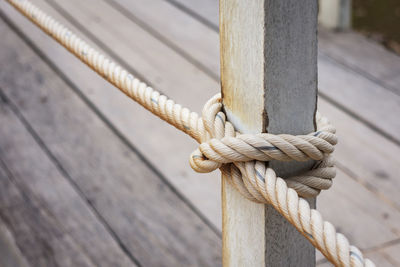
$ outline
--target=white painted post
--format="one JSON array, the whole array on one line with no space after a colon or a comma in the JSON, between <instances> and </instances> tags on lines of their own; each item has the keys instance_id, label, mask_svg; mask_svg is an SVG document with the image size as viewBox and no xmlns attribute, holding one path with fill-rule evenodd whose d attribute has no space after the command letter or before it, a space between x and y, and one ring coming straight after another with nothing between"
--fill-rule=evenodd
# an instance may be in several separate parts
<instances>
[{"instance_id":1,"label":"white painted post","mask_svg":"<svg viewBox=\"0 0 400 267\"><path fill-rule=\"evenodd\" d=\"M224 108L228 118L238 130L244 133L257 133L262 132L300 134L305 134L315 130L314 117L316 108L317 90L317 0L254 0L250 1L236 0L220 0L220 37L221 59L221 82ZM270 206L253 203L245 199L222 176L223 242L223 266L315 266L315 249ZM300 163L271 162L270 166L274 168L281 177L286 176L311 167L312 162Z\"/></svg>"},{"instance_id":2,"label":"white painted post","mask_svg":"<svg viewBox=\"0 0 400 267\"><path fill-rule=\"evenodd\" d=\"M347 30L351 28L351 12L352 8L351 6L352 0L319 0L319 12L318 19L321 25L329 29L342 30Z\"/></svg>"}]
</instances>

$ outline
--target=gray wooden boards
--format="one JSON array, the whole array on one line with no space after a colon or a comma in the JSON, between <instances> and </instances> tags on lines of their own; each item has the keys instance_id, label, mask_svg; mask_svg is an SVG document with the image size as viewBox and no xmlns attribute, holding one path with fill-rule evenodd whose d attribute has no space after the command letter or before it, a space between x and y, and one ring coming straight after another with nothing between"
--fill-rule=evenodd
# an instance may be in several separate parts
<instances>
[{"instance_id":1,"label":"gray wooden boards","mask_svg":"<svg viewBox=\"0 0 400 267\"><path fill-rule=\"evenodd\" d=\"M34 211L42 213L41 209L22 205L21 209L11 209L17 215L9 214L9 220L30 225L32 220L39 220L40 228L35 231L40 234L53 233L56 240L47 246L48 249L61 247L56 243L59 236L63 237L62 229L70 224L82 231L79 238L93 243L91 249L96 253L96 245L101 247L108 246L110 242L92 240L103 236L97 232L84 234L84 229L91 226L81 221L68 217L69 203L82 202L82 197L86 202L86 209L91 206L91 212L96 214L97 219L108 229L102 234L114 239L111 243L125 252L120 256L99 250L97 257L110 257L109 260L122 260L129 255L128 265L159 266L215 266L220 264L220 238L199 216L161 175L149 165L135 149L117 135L85 102L36 55L3 24L1 24L2 46L0 56L1 68L0 79L3 93L15 107L23 118L25 124L29 125L31 133L41 140L42 147L57 166L64 177L58 177L47 172L49 168L40 162L45 161L36 155L41 153L28 153L31 144L22 140L13 140L20 136L12 133L21 131L20 129L2 134L2 157L12 171L21 169L21 177L29 178L28 171L42 171L39 175L41 184L31 177L29 181L51 197L52 202L47 199L43 201L46 206L64 205L53 218L44 217L42 224ZM57 178L74 187L78 197L62 198L55 182L42 180L48 178ZM73 260L89 264L92 257L82 254L82 257L71 258L65 255L64 260ZM65 250L72 252L78 248L70 243L65 235ZM29 216L28 211L33 212L29 218L18 218L19 211ZM45 220L59 220L56 225ZM17 227L14 234L22 234ZM105 265L114 266L119 264L110 263Z\"/></svg>"},{"instance_id":2,"label":"gray wooden boards","mask_svg":"<svg viewBox=\"0 0 400 267\"><path fill-rule=\"evenodd\" d=\"M29 266L26 258L22 255L21 251L16 243L15 237L13 235L10 230L2 219L0 219L0 262L1 266L8 267L25 267ZM0 199L0 215L5 208L5 202L10 203L13 198L9 196L16 193L16 190L11 183L9 176L4 168L4 165L0 161L0 189L2 192Z\"/></svg>"},{"instance_id":3,"label":"gray wooden boards","mask_svg":"<svg viewBox=\"0 0 400 267\"><path fill-rule=\"evenodd\" d=\"M318 207L323 213L324 217L335 224L360 248L374 250L378 247L398 238L398 213L400 201L398 173L400 172L400 149L377 132L370 129L364 122L357 119L322 98L318 98L319 110L330 119L337 128L340 141L335 152L335 157L338 162L338 175L331 190L319 196ZM221 220L219 172L205 175L194 173L187 164L188 156L197 144L186 136L156 118L109 85L20 15L2 0L0 8L17 27L31 41L57 72L71 81L80 92L89 101L153 164L158 166L165 177L219 229ZM82 36L92 44L99 46L117 60L125 63L141 77L146 77L153 85L181 103L199 110L206 100L218 91L219 85L218 81L212 79L190 61L159 39L155 38L153 33L143 29L140 24L132 21L111 4L96 1L97 12L88 10L86 1L73 1L74 7L85 9L85 12L77 13L68 6L54 9L42 0L37 0L35 3ZM159 7L163 0L149 0L143 5L138 4L134 9L124 3L127 11L136 14L149 14L144 20L147 25L151 24L154 29L160 27L156 22L162 9L172 13L163 14L168 20L168 25L175 25L175 29L186 27L183 32L176 30L177 38L168 39L195 56L197 49L204 49L214 56L214 61L219 62L217 32L203 32L202 36L197 37L198 46L185 45L186 38L196 38L197 25L201 24L196 19L176 8ZM145 47L154 52L141 54L135 49L139 47ZM157 12L144 12L137 9L145 9L148 2ZM110 21L118 25L124 25L121 31L113 31ZM213 33L215 37L214 45L206 45L208 39ZM166 26L161 33L167 38L170 32ZM354 76L352 71L347 71L348 79ZM164 72L165 65L174 71ZM60 5L67 5L69 1L59 1ZM163 138L168 138L168 142L157 142ZM356 221L363 221L362 225L355 225ZM174 157L169 156L169 151L174 151ZM95 16L104 12L107 16ZM379 259L374 253L373 260ZM377 99L380 95L373 96ZM179 18L180 23L175 22Z\"/></svg>"},{"instance_id":4,"label":"gray wooden boards","mask_svg":"<svg viewBox=\"0 0 400 267\"><path fill-rule=\"evenodd\" d=\"M354 72L358 73L370 80L381 85L381 87L400 95L400 84L398 78L400 75L400 57L397 55L387 50L384 46L357 33L351 31L347 32L334 32L321 28L319 31L319 46L321 54L340 64L343 67Z\"/></svg>"},{"instance_id":5,"label":"gray wooden boards","mask_svg":"<svg viewBox=\"0 0 400 267\"><path fill-rule=\"evenodd\" d=\"M5 170L0 181L0 217L21 253L28 263L32 266L65 266L69 265L82 266L96 266L100 265L111 266L131 266L135 265L123 251L93 210L63 175L57 167L48 157L38 143L12 109L9 101L1 90L0 119L0 153L1 167ZM17 48L21 47L21 43L2 23L0 27L3 38L1 42L2 75L8 72L4 66L8 65L15 66L10 60L5 61L5 52L10 53L10 57L17 54L15 50L9 50L5 43L5 39ZM9 81L18 77L15 73L4 80L3 75L1 81L2 88L6 87ZM0 261L2 267L7 257L2 257ZM36 73L36 78L43 79L41 75ZM26 69L20 77L26 77ZM19 51L25 54L28 48ZM40 88L37 83L33 90ZM31 59L39 59L31 56Z\"/></svg>"}]
</instances>

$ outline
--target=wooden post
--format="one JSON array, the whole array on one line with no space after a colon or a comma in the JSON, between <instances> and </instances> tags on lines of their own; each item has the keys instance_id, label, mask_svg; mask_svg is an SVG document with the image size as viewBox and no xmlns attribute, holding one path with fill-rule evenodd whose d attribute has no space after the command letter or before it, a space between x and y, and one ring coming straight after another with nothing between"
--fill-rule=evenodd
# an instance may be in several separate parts
<instances>
[{"instance_id":1,"label":"wooden post","mask_svg":"<svg viewBox=\"0 0 400 267\"><path fill-rule=\"evenodd\" d=\"M319 12L318 19L321 24L325 27L330 29L341 30L347 30L351 28L351 10L352 10L351 6L352 0L319 0Z\"/></svg>"},{"instance_id":2,"label":"wooden post","mask_svg":"<svg viewBox=\"0 0 400 267\"><path fill-rule=\"evenodd\" d=\"M221 82L224 108L228 118L238 130L244 133L257 133L261 132L299 134L309 133L315 130L314 120L317 96L317 0L254 0L250 1L234 0L220 0L220 37L221 59ZM223 242L223 266L315 266L315 249L270 206L253 203L245 199L222 176ZM271 162L270 165L283 177L311 167L312 162L300 163Z\"/></svg>"}]
</instances>

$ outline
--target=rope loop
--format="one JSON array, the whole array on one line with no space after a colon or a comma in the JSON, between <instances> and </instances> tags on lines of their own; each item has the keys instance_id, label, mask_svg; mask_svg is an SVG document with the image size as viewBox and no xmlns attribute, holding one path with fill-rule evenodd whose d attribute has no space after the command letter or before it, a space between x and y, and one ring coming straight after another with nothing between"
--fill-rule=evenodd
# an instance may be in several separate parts
<instances>
[{"instance_id":1,"label":"rope loop","mask_svg":"<svg viewBox=\"0 0 400 267\"><path fill-rule=\"evenodd\" d=\"M190 165L196 172L207 173L219 169L238 168L232 172L238 174L235 184L240 192L247 191L246 196L251 199L258 202L266 202L255 189L256 182L247 174L254 173L248 170L249 166L274 160L285 161L298 161L303 162L309 160L317 161L311 170L301 174L289 177L285 180L289 187L295 189L301 197L315 197L322 190L328 189L332 184L332 180L335 176L334 161L331 156L337 141L334 128L326 118L316 113L317 131L306 135L296 135L280 134L276 135L267 133L253 134L243 134L236 132L232 124L227 120L226 116L222 111L222 104L221 95L217 94L208 101L203 107L202 118L204 132L200 136L200 146L190 155Z\"/></svg>"}]
</instances>

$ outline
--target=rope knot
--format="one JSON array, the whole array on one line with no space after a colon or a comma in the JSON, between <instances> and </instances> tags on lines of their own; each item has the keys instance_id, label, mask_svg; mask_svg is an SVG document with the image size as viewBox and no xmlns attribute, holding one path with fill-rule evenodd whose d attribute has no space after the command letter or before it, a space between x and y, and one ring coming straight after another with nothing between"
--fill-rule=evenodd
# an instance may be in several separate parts
<instances>
[{"instance_id":1,"label":"rope knot","mask_svg":"<svg viewBox=\"0 0 400 267\"><path fill-rule=\"evenodd\" d=\"M200 146L190 155L190 165L195 171L204 173L213 171L219 168L230 176L233 183L237 189L250 199L260 202L265 202L265 198L260 195L257 179L265 180L262 175L257 175L256 166L264 165L270 160L289 161L302 161L313 160L318 161L312 169L301 174L286 178L285 180L288 186L296 190L299 195L305 197L314 197L322 190L330 188L332 180L335 176L334 161L330 155L334 150L337 140L335 129L326 119L317 113L316 117L317 125L317 131L306 135L271 134L267 133L253 134L243 134L236 132L232 124L228 121L222 109L221 96L217 94L207 102L203 108L202 117L198 125ZM269 172L274 170L265 167Z\"/></svg>"}]
</instances>

